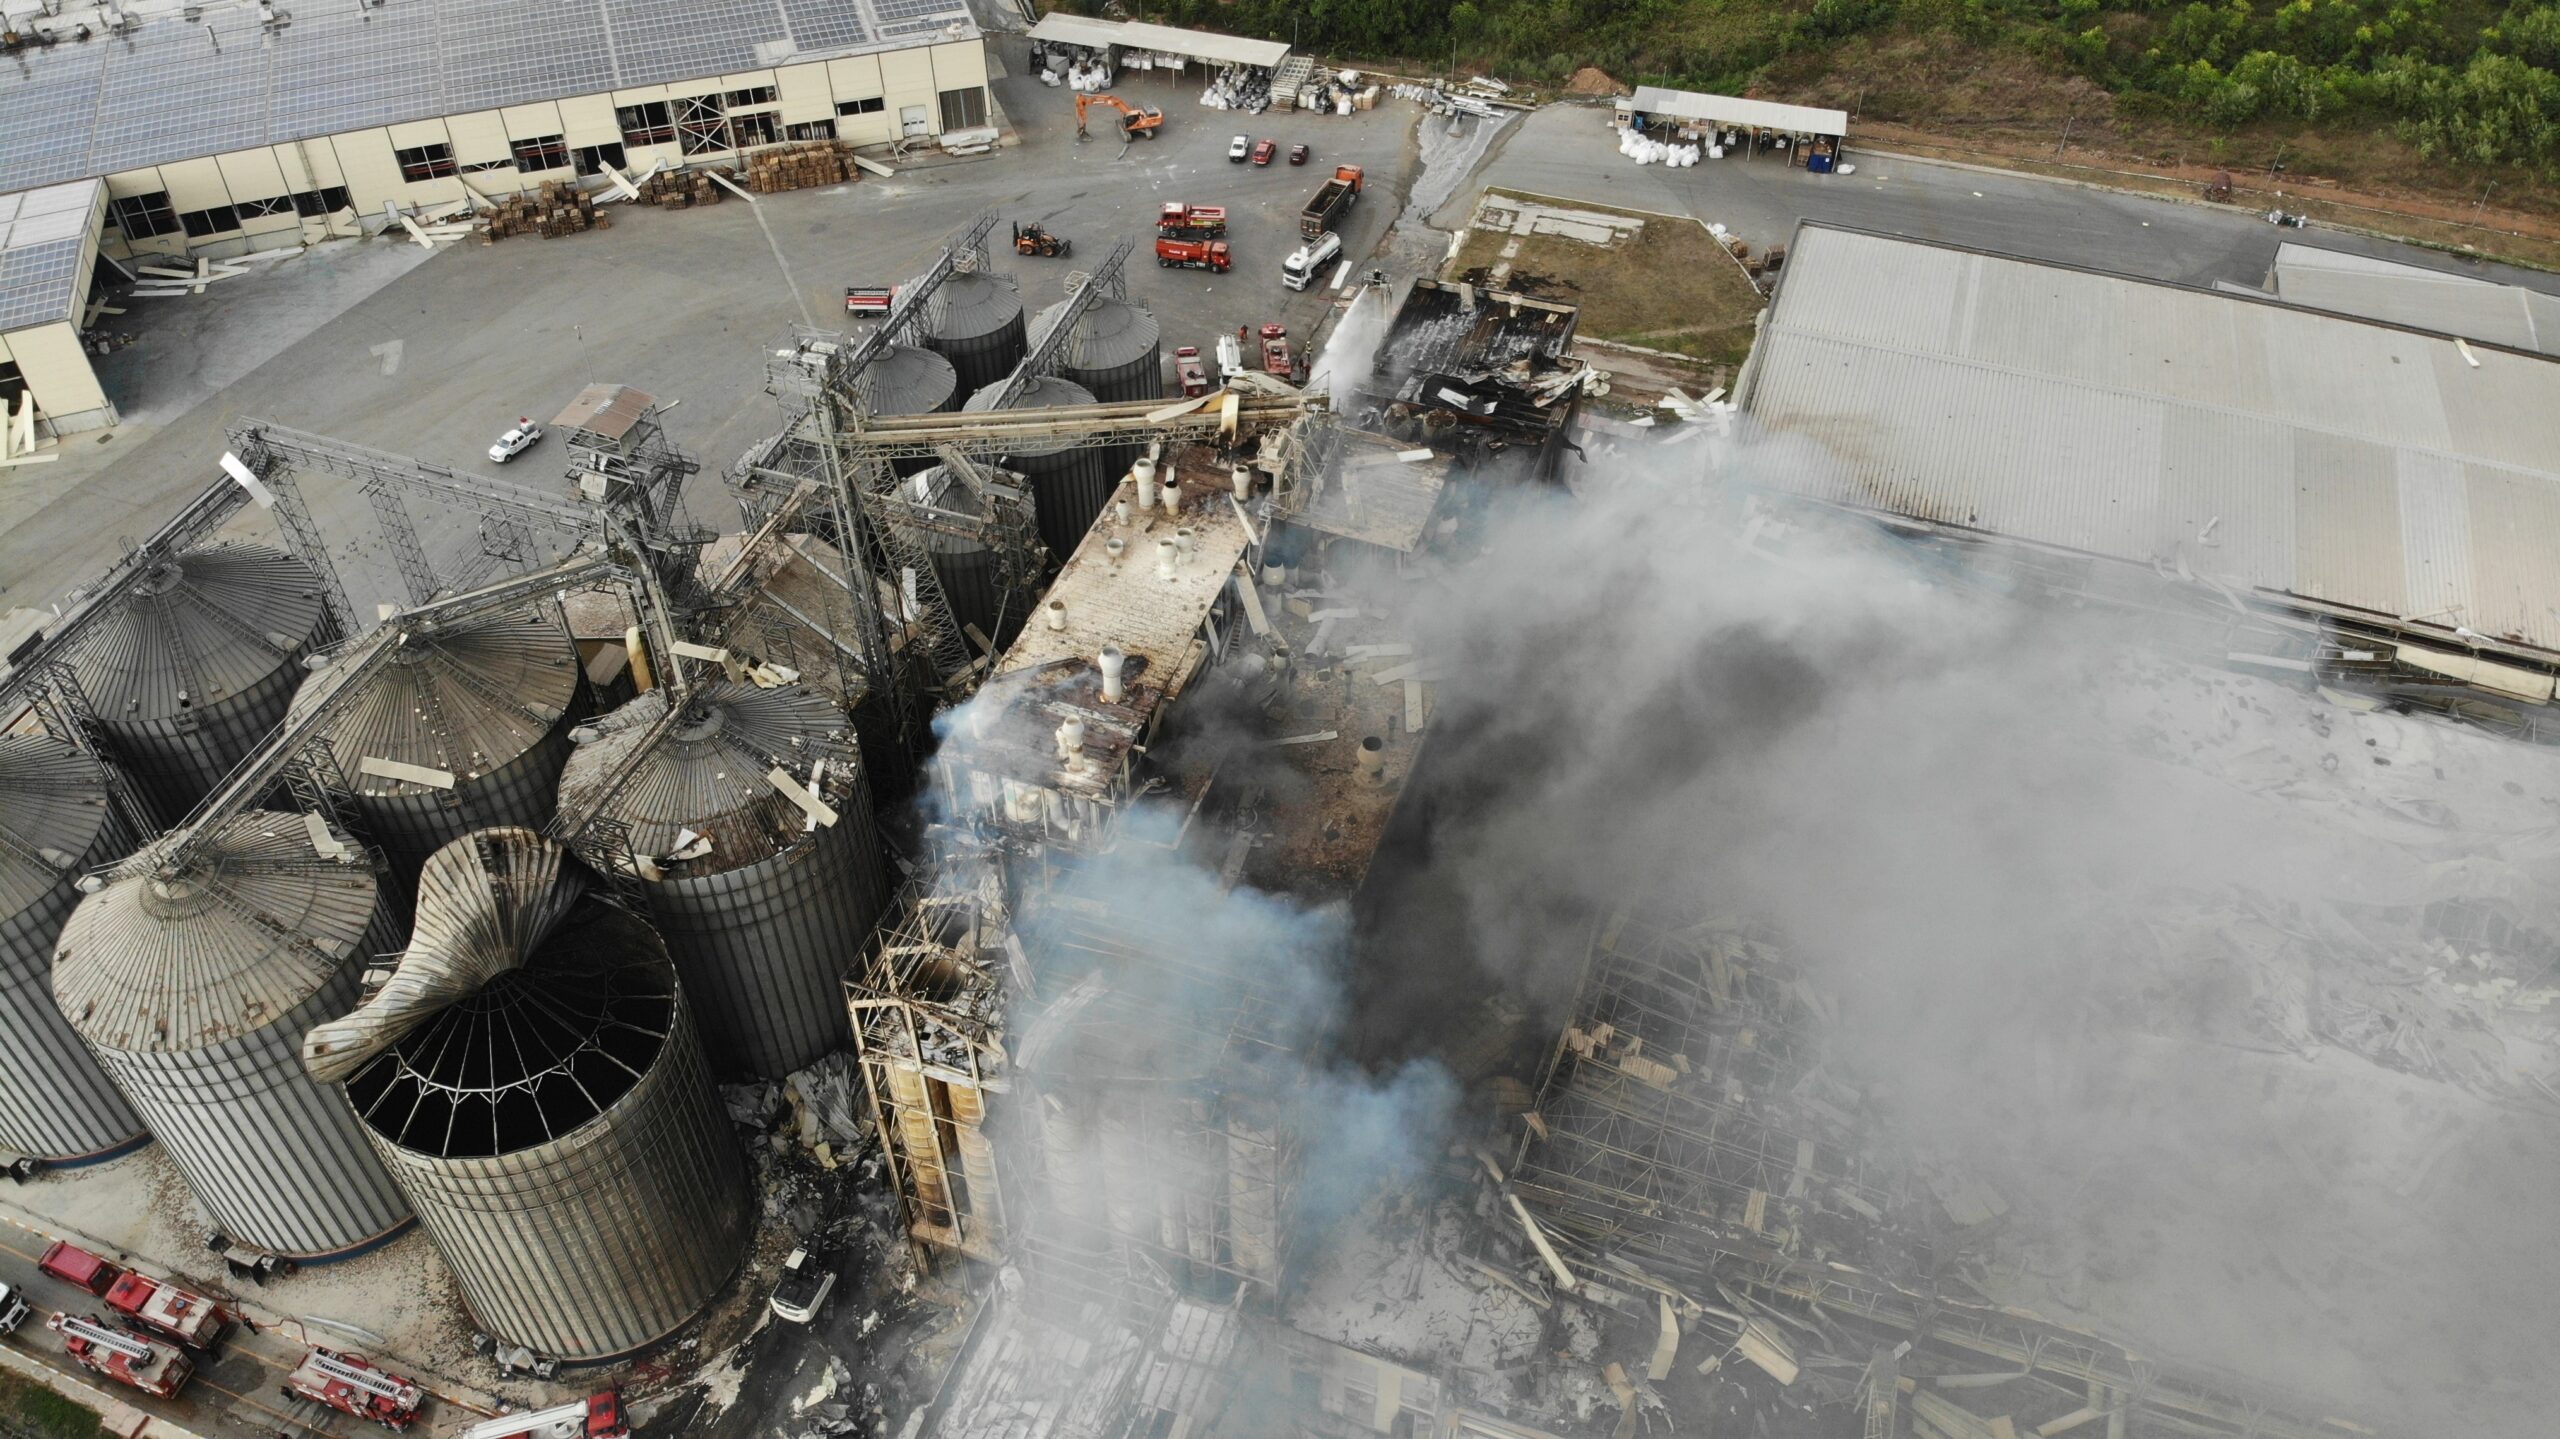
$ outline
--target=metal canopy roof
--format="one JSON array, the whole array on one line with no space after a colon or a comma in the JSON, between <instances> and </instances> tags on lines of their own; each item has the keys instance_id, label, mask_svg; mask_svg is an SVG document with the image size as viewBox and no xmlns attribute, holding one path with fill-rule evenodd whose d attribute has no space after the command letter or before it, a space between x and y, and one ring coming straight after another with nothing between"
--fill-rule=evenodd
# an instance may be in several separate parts
<instances>
[{"instance_id":1,"label":"metal canopy roof","mask_svg":"<svg viewBox=\"0 0 2560 1439\"><path fill-rule=\"evenodd\" d=\"M1751 482L1830 501L2179 571L2447 632L2456 626L2545 651L2560 651L2560 362L2225 294L1807 224L1800 228L1741 401L1780 441L1752 462Z\"/></svg>"},{"instance_id":2,"label":"metal canopy roof","mask_svg":"<svg viewBox=\"0 0 2560 1439\"><path fill-rule=\"evenodd\" d=\"M2289 242L2280 244L2273 270L2274 294L2285 303L2560 356L2560 296L2407 263Z\"/></svg>"},{"instance_id":3,"label":"metal canopy roof","mask_svg":"<svg viewBox=\"0 0 2560 1439\"><path fill-rule=\"evenodd\" d=\"M1291 52L1288 44L1140 22L1116 22L1056 14L1044 16L1028 33L1030 39L1098 48L1116 46L1125 49L1177 55L1217 63L1237 63L1276 69Z\"/></svg>"},{"instance_id":4,"label":"metal canopy roof","mask_svg":"<svg viewBox=\"0 0 2560 1439\"><path fill-rule=\"evenodd\" d=\"M74 42L66 30L59 43L20 50L0 84L0 192L377 125L746 71L810 58L930 43L954 23L977 35L963 0L499 0L403 0L387 5L293 6L289 24L265 30L253 4L206 4L195 22L165 11L144 13L126 34Z\"/></svg>"},{"instance_id":5,"label":"metal canopy roof","mask_svg":"<svg viewBox=\"0 0 2560 1439\"><path fill-rule=\"evenodd\" d=\"M1639 86L1631 101L1620 101L1621 106L1642 113L1700 122L1764 128L1793 133L1844 137L1849 119L1845 111L1736 97Z\"/></svg>"},{"instance_id":6,"label":"metal canopy roof","mask_svg":"<svg viewBox=\"0 0 2560 1439\"><path fill-rule=\"evenodd\" d=\"M654 397L628 386L616 384L591 384L584 388L550 423L564 430L586 432L609 440L622 438L655 403Z\"/></svg>"},{"instance_id":7,"label":"metal canopy roof","mask_svg":"<svg viewBox=\"0 0 2560 1439\"><path fill-rule=\"evenodd\" d=\"M99 181L84 179L22 194L0 195L0 332L78 318L86 278L78 264L96 211Z\"/></svg>"}]
</instances>

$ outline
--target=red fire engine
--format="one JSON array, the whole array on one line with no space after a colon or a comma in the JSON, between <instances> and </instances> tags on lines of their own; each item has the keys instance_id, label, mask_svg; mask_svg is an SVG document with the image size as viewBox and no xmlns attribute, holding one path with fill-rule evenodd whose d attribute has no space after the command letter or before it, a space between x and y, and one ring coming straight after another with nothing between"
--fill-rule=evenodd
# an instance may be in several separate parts
<instances>
[{"instance_id":1,"label":"red fire engine","mask_svg":"<svg viewBox=\"0 0 2560 1439\"><path fill-rule=\"evenodd\" d=\"M1260 327L1260 333L1265 372L1284 379L1291 379L1294 366L1293 351L1284 325L1269 322Z\"/></svg>"},{"instance_id":2,"label":"red fire engine","mask_svg":"<svg viewBox=\"0 0 2560 1439\"><path fill-rule=\"evenodd\" d=\"M132 1326L169 1338L199 1354L217 1348L232 1326L233 1316L218 1301L132 1271L123 1272L103 1295L106 1304Z\"/></svg>"},{"instance_id":3,"label":"red fire engine","mask_svg":"<svg viewBox=\"0 0 2560 1439\"><path fill-rule=\"evenodd\" d=\"M414 1423L426 1396L415 1382L380 1369L361 1356L314 1347L280 1387L287 1398L310 1400L395 1431L405 1431Z\"/></svg>"},{"instance_id":4,"label":"red fire engine","mask_svg":"<svg viewBox=\"0 0 2560 1439\"><path fill-rule=\"evenodd\" d=\"M120 1268L85 1250L64 1242L53 1242L44 1252L39 1261L39 1268L47 1274L102 1297L124 1271Z\"/></svg>"},{"instance_id":5,"label":"red fire engine","mask_svg":"<svg viewBox=\"0 0 2560 1439\"><path fill-rule=\"evenodd\" d=\"M464 1429L455 1439L629 1439L630 1429L622 1414L617 1391L605 1390L579 1402L539 1411L501 1416Z\"/></svg>"},{"instance_id":6,"label":"red fire engine","mask_svg":"<svg viewBox=\"0 0 2560 1439\"><path fill-rule=\"evenodd\" d=\"M1221 206L1198 206L1176 201L1160 205L1159 234L1163 238L1184 239L1211 239L1224 237L1227 232L1227 210Z\"/></svg>"},{"instance_id":7,"label":"red fire engine","mask_svg":"<svg viewBox=\"0 0 2560 1439\"><path fill-rule=\"evenodd\" d=\"M175 1397L193 1373L193 1361L180 1351L163 1348L107 1326L99 1320L54 1312L48 1316L47 1327L61 1334L72 1358L87 1369L158 1398Z\"/></svg>"}]
</instances>

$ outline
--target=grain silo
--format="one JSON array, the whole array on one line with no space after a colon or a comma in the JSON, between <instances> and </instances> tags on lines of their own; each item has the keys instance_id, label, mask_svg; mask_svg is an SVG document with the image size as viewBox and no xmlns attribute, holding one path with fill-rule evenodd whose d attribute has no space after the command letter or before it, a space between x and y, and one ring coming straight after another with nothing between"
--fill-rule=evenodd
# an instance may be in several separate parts
<instances>
[{"instance_id":1,"label":"grain silo","mask_svg":"<svg viewBox=\"0 0 2560 1439\"><path fill-rule=\"evenodd\" d=\"M504 824L540 825L553 813L557 779L569 750L568 731L589 706L575 649L556 603L486 615L406 638L369 675L330 729L329 744L363 837L382 847L401 886L414 876L428 855L468 830ZM329 677L326 668L313 675L293 705L297 715L321 693Z\"/></svg>"},{"instance_id":2,"label":"grain silo","mask_svg":"<svg viewBox=\"0 0 2560 1439\"><path fill-rule=\"evenodd\" d=\"M495 1338L553 1359L595 1362L641 1349L688 1321L740 1267L751 1235L752 1204L745 1164L705 1062L675 965L645 921L598 898L562 848L527 829L478 830L437 852L422 871L416 931L393 976L365 1007L311 1032L304 1053L314 1077L342 1081L366 1131L455 1277L476 1324Z\"/></svg>"},{"instance_id":3,"label":"grain silo","mask_svg":"<svg viewBox=\"0 0 2560 1439\"><path fill-rule=\"evenodd\" d=\"M299 1058L302 1036L312 1025L354 1007L369 959L397 944L361 847L296 815L251 811L164 836L116 866L74 911L58 939L52 989L62 1012L176 1164L215 1227L239 1244L306 1259L342 1256L407 1224L408 1208L373 1154L343 1094L308 1077Z\"/></svg>"},{"instance_id":4,"label":"grain silo","mask_svg":"<svg viewBox=\"0 0 2560 1439\"><path fill-rule=\"evenodd\" d=\"M1114 402L1161 399L1164 393L1163 360L1158 322L1151 312L1127 300L1105 294L1097 298L1076 321L1057 357L1061 376L1084 387L1101 402ZM1031 328L1036 332L1045 332L1069 300L1042 312Z\"/></svg>"},{"instance_id":5,"label":"grain silo","mask_svg":"<svg viewBox=\"0 0 2560 1439\"><path fill-rule=\"evenodd\" d=\"M163 825L176 823L276 729L303 674L302 656L336 638L317 576L303 561L278 549L224 541L181 552L140 575L78 638L73 663L83 691L105 731L115 758Z\"/></svg>"},{"instance_id":6,"label":"grain silo","mask_svg":"<svg viewBox=\"0 0 2560 1439\"><path fill-rule=\"evenodd\" d=\"M668 691L654 691L583 727L561 781L562 809L621 822L653 923L677 966L705 1052L722 1074L778 1077L807 1065L851 1038L841 984L865 949L888 891L872 815L872 802L847 715L831 695L803 685L771 689L720 680L694 688L666 727ZM777 770L802 794L795 795L770 776Z\"/></svg>"},{"instance_id":7,"label":"grain silo","mask_svg":"<svg viewBox=\"0 0 2560 1439\"><path fill-rule=\"evenodd\" d=\"M971 394L1008 376L1021 361L1027 348L1023 302L1012 280L982 271L963 271L947 275L930 295L921 324L926 345L953 364L960 394Z\"/></svg>"},{"instance_id":8,"label":"grain silo","mask_svg":"<svg viewBox=\"0 0 2560 1439\"><path fill-rule=\"evenodd\" d=\"M0 735L0 832L9 838L0 848L0 994L0 1146L58 1163L96 1159L117 1153L146 1138L142 1123L101 1070L53 1001L50 982L56 939L81 896L76 886L79 876L118 857L132 844L128 828L107 803L106 781L96 757L47 735Z\"/></svg>"},{"instance_id":9,"label":"grain silo","mask_svg":"<svg viewBox=\"0 0 2560 1439\"><path fill-rule=\"evenodd\" d=\"M956 410L964 397L953 363L932 349L907 345L885 346L852 380L869 413L875 416L913 415ZM910 475L935 463L927 457L899 457L889 462L900 475Z\"/></svg>"},{"instance_id":10,"label":"grain silo","mask_svg":"<svg viewBox=\"0 0 2560 1439\"><path fill-rule=\"evenodd\" d=\"M1029 480L1039 537L1058 561L1073 553L1114 492L1134 450L1127 446L1069 446L1063 441L1033 442L1005 457L1003 463ZM1025 385L1008 409L1054 408L1094 404L1094 396L1079 384L1054 376L1036 376ZM982 412L993 408L1000 389L992 387L972 395L963 410Z\"/></svg>"},{"instance_id":11,"label":"grain silo","mask_svg":"<svg viewBox=\"0 0 2560 1439\"><path fill-rule=\"evenodd\" d=\"M958 624L975 626L1001 649L1022 626L1028 596L1016 597L1008 615L1004 582L994 549L982 539L939 528L908 528L907 537L926 552ZM904 493L922 505L968 520L983 520L986 506L967 486L937 464L905 481ZM1026 477L983 466L995 478L1027 487Z\"/></svg>"}]
</instances>

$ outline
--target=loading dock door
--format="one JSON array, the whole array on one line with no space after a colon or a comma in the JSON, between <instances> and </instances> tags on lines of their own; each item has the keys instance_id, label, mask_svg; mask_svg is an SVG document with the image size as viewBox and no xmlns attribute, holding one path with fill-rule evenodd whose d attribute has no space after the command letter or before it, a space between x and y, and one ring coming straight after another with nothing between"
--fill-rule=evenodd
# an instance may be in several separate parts
<instances>
[{"instance_id":1,"label":"loading dock door","mask_svg":"<svg viewBox=\"0 0 2560 1439\"><path fill-rule=\"evenodd\" d=\"M930 134L928 112L924 106L904 106L901 111L902 135L906 137L923 137Z\"/></svg>"}]
</instances>

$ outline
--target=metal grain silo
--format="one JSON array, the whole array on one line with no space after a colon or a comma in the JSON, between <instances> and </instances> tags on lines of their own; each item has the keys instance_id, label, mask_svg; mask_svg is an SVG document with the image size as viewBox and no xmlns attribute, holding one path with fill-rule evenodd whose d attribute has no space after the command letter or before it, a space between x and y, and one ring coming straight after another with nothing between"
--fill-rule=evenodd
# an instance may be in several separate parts
<instances>
[{"instance_id":1,"label":"metal grain silo","mask_svg":"<svg viewBox=\"0 0 2560 1439\"><path fill-rule=\"evenodd\" d=\"M1051 555L1061 561L1073 552L1113 494L1135 448L1127 446L1068 446L1063 442L1033 443L1005 457L1003 463L1029 480L1038 532ZM1096 398L1079 384L1054 376L1038 376L1025 385L1008 409L1048 408L1091 405ZM992 409L999 390L992 387L974 394L963 408L969 412Z\"/></svg>"},{"instance_id":2,"label":"metal grain silo","mask_svg":"<svg viewBox=\"0 0 2560 1439\"><path fill-rule=\"evenodd\" d=\"M1017 599L1012 616L1004 614L1004 587L993 550L980 539L939 529L913 528L907 537L926 552L959 624L974 625L1001 647L1020 626L1026 602ZM971 519L984 518L985 506L968 488L938 464L905 481L905 492L921 504ZM997 477L1025 484L1023 477L993 470Z\"/></svg>"},{"instance_id":3,"label":"metal grain silo","mask_svg":"<svg viewBox=\"0 0 2560 1439\"><path fill-rule=\"evenodd\" d=\"M1023 302L1012 280L982 271L951 273L938 285L928 302L921 326L927 346L950 361L956 372L960 393L970 394L1009 375L1023 358L1027 345Z\"/></svg>"},{"instance_id":4,"label":"metal grain silo","mask_svg":"<svg viewBox=\"0 0 2560 1439\"><path fill-rule=\"evenodd\" d=\"M50 980L56 939L80 898L78 877L122 855L132 842L128 828L108 805L105 779L95 755L41 734L0 736L0 852L0 983L0 1146L56 1162L77 1162L116 1154L147 1138L142 1125L53 1002Z\"/></svg>"},{"instance_id":5,"label":"metal grain silo","mask_svg":"<svg viewBox=\"0 0 2560 1439\"><path fill-rule=\"evenodd\" d=\"M647 923L591 893L587 873L539 834L513 828L478 831L436 853L422 872L416 931L394 975L365 1007L310 1033L304 1053L315 1077L343 1081L376 1151L398 1180L484 1332L547 1357L590 1362L628 1353L660 1339L694 1315L739 1268L752 1233L748 1171L704 1060L676 967Z\"/></svg>"},{"instance_id":6,"label":"metal grain silo","mask_svg":"<svg viewBox=\"0 0 2560 1439\"><path fill-rule=\"evenodd\" d=\"M872 416L912 415L957 410L963 395L953 363L935 350L915 346L893 345L885 347L852 381ZM935 463L927 457L901 457L889 462L897 473L908 476Z\"/></svg>"},{"instance_id":7,"label":"metal grain silo","mask_svg":"<svg viewBox=\"0 0 2560 1439\"><path fill-rule=\"evenodd\" d=\"M73 666L121 767L163 824L175 824L276 729L303 674L301 657L336 638L317 575L297 557L267 546L224 542L181 552L129 583L123 596L80 636Z\"/></svg>"},{"instance_id":8,"label":"metal grain silo","mask_svg":"<svg viewBox=\"0 0 2560 1439\"><path fill-rule=\"evenodd\" d=\"M1126 300L1106 295L1098 298L1078 319L1058 356L1061 376L1084 387L1102 402L1152 400L1164 397L1163 364L1159 324L1150 311ZM1033 325L1033 331L1045 331L1065 302L1042 312Z\"/></svg>"},{"instance_id":9,"label":"metal grain silo","mask_svg":"<svg viewBox=\"0 0 2560 1439\"><path fill-rule=\"evenodd\" d=\"M587 713L588 700L574 646L556 604L483 616L405 639L369 676L329 733L330 750L352 797L353 823L388 856L392 872L405 888L429 854L469 830L497 825L540 825L553 813L557 779L569 750L568 730ZM324 690L327 668L312 676L293 704L297 715Z\"/></svg>"},{"instance_id":10,"label":"metal grain silo","mask_svg":"<svg viewBox=\"0 0 2560 1439\"><path fill-rule=\"evenodd\" d=\"M667 727L668 692L654 691L585 726L561 779L562 808L621 822L652 920L678 968L704 1048L718 1072L776 1078L808 1064L851 1039L841 988L847 971L863 954L888 892L866 780L847 715L832 696L809 687L772 688L722 681L695 687ZM768 777L775 768L833 810L834 819L814 815Z\"/></svg>"},{"instance_id":11,"label":"metal grain silo","mask_svg":"<svg viewBox=\"0 0 2560 1439\"><path fill-rule=\"evenodd\" d=\"M52 992L62 1012L176 1164L211 1221L235 1242L305 1259L343 1256L406 1225L409 1214L340 1092L312 1081L300 1061L301 1037L313 1024L352 1008L370 958L397 944L360 846L330 835L323 855L304 816L253 811L161 837L113 868L74 911L57 941Z\"/></svg>"}]
</instances>

